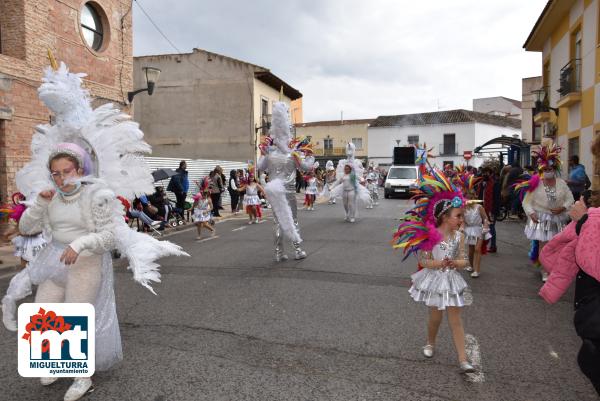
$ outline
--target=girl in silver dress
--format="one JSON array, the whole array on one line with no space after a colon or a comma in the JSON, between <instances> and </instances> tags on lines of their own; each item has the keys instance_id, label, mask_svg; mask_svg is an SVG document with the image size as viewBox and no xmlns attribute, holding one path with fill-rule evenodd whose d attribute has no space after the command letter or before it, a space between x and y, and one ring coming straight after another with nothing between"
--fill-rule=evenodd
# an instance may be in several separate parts
<instances>
[{"instance_id":1,"label":"girl in silver dress","mask_svg":"<svg viewBox=\"0 0 600 401\"><path fill-rule=\"evenodd\" d=\"M464 206L466 202L461 193L442 172L433 170L430 175L421 177L421 185L415 197L416 206L407 212L407 216L395 235L396 247L403 248L409 253L413 252L418 254L420 270L411 276L412 284L409 290L410 295L415 301L424 303L429 309L427 344L423 348L424 357L433 358L438 330L443 317L443 310L447 311L449 324L451 329L461 371L465 373L474 372L474 368L467 359L465 348L465 337L461 317L461 308L471 303L464 298L468 286L459 271L466 268L469 264L465 248L465 237L459 230L464 221Z\"/></svg>"}]
</instances>

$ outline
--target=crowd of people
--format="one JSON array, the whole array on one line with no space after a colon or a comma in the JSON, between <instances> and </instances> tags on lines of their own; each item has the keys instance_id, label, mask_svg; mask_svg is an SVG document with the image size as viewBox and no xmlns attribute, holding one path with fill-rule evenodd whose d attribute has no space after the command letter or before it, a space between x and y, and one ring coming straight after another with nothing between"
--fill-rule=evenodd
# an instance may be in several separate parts
<instances>
[{"instance_id":1,"label":"crowd of people","mask_svg":"<svg viewBox=\"0 0 600 401\"><path fill-rule=\"evenodd\" d=\"M294 260L306 259L298 218L297 192L299 183L305 182L304 209L312 212L318 204L343 204L345 222L355 223L360 208L371 209L379 204L379 188L384 178L372 165L366 169L354 156L354 144L346 145L346 158L321 170L313 155L309 139L292 137L287 104L278 101L273 106L271 131L259 147L261 155L256 167L230 171L228 178L219 165L199 182L190 182L186 162L182 161L166 188L155 186L151 173L137 154L150 150L134 124L126 124L126 118L108 104L93 110L79 74L70 74L64 65L47 70L39 96L56 117L53 125L41 126L33 138L37 147L30 162L16 175L19 190L6 212L16 224L14 242L17 255L23 259L23 269L13 277L2 301L2 322L8 330L17 331L16 305L36 289L35 301L53 303L84 302L94 304L96 324L96 371L109 369L123 358L114 293L111 251L117 250L127 259L135 280L154 293L152 284L161 281L157 259L168 256L188 256L178 245L132 230L126 219L138 219L147 230L162 230L171 221L185 221L185 212L190 211L200 241L204 230L216 237L214 219L221 217L224 192L228 191L234 216L244 208L250 224L261 223L263 207L272 209L274 228L274 261L288 261L284 243L291 242ZM577 362L600 395L600 196L589 191L590 180L576 155L569 158L569 172L562 179L561 149L550 142L534 152L535 165L522 168L516 163L503 167L488 161L481 168L445 166L442 170L421 163L413 207L407 211L394 237L395 247L404 249L406 257L416 254L419 270L411 276L410 298L429 307L426 343L422 350L424 358L434 357L441 319L447 313L460 370L470 374L478 369L467 358L461 312L473 300L467 296L469 285L459 271L468 270L474 280L482 275L482 256L497 251L497 221L508 215L525 221L524 234L531 243L531 260L539 266L544 284L538 293L547 303L555 303L575 280L575 330L582 340ZM92 390L92 378L76 377L63 398L74 401ZM48 387L59 377L41 377L41 384ZM600 158L600 136L591 147L594 154ZM100 162L110 162L111 168L103 168ZM173 193L175 201L170 201L167 192Z\"/></svg>"},{"instance_id":2,"label":"crowd of people","mask_svg":"<svg viewBox=\"0 0 600 401\"><path fill-rule=\"evenodd\" d=\"M457 271L463 270L471 271L471 277L479 278L481 270L481 256L488 252L496 252L496 222L506 213L516 219L525 220L524 235L531 243L530 257L535 266L539 266L543 285L538 293L547 303L555 303L575 280L575 329L583 342L577 358L581 370L589 379L600 396L600 259L599 255L600 233L600 195L590 190L591 182L577 156L570 156L568 173L563 172L560 156L562 149L555 144L547 143L532 152L535 165L522 168L516 163L500 168L492 163L484 163L482 168L445 166L444 171L429 167L420 178L414 207L408 211L395 236L396 247L404 249L406 256L412 253L418 256L419 271L412 275L411 298L430 307L427 335L423 353L426 358L433 358L439 325L443 311L447 312L461 370L466 373L476 371L465 355L464 338L460 310L473 301L467 297L468 284ZM592 149L596 157L600 157L600 136L594 142Z\"/></svg>"}]
</instances>

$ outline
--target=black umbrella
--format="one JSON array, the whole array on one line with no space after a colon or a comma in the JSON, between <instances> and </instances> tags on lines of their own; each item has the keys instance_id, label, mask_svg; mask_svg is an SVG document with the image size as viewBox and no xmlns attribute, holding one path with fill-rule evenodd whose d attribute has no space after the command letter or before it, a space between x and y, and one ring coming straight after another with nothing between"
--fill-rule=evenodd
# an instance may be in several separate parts
<instances>
[{"instance_id":1,"label":"black umbrella","mask_svg":"<svg viewBox=\"0 0 600 401\"><path fill-rule=\"evenodd\" d=\"M173 176L178 174L177 172L169 168L163 168L152 172L152 174L154 181L155 182L167 179Z\"/></svg>"}]
</instances>

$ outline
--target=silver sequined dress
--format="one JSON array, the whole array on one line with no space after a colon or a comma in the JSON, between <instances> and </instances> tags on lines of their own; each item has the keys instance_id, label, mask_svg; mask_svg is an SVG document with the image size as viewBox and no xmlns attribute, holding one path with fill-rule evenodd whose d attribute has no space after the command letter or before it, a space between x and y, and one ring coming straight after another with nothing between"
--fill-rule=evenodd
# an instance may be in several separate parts
<instances>
[{"instance_id":1,"label":"silver sequined dress","mask_svg":"<svg viewBox=\"0 0 600 401\"><path fill-rule=\"evenodd\" d=\"M409 290L410 295L415 301L424 303L430 307L435 307L440 310L445 310L447 306L461 307L471 303L465 300L464 294L468 287L466 282L458 271L454 269L432 269L424 268L411 276L412 281L412 285ZM425 257L431 257L435 260L442 260L445 258L456 260L465 258L465 254L464 249L461 249L461 233L457 231L449 240L443 241L435 246L431 252L426 254Z\"/></svg>"}]
</instances>

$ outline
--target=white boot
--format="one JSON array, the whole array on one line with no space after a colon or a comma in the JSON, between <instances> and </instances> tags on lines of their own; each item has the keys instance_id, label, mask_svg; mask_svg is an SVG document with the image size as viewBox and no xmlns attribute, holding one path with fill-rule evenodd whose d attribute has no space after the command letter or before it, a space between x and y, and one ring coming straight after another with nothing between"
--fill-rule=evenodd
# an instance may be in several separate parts
<instances>
[{"instance_id":1,"label":"white boot","mask_svg":"<svg viewBox=\"0 0 600 401\"><path fill-rule=\"evenodd\" d=\"M91 378L83 378L75 378L73 383L66 392L64 397L64 401L74 401L78 400L82 397L89 392L93 391L92 382Z\"/></svg>"},{"instance_id":2,"label":"white boot","mask_svg":"<svg viewBox=\"0 0 600 401\"><path fill-rule=\"evenodd\" d=\"M13 300L7 298L9 297L5 297L2 301L2 319L3 323L7 330L12 331L17 331L16 310L16 306Z\"/></svg>"},{"instance_id":3,"label":"white boot","mask_svg":"<svg viewBox=\"0 0 600 401\"><path fill-rule=\"evenodd\" d=\"M59 378L60 377L41 377L40 379L40 383L44 386L48 386L56 382Z\"/></svg>"}]
</instances>

